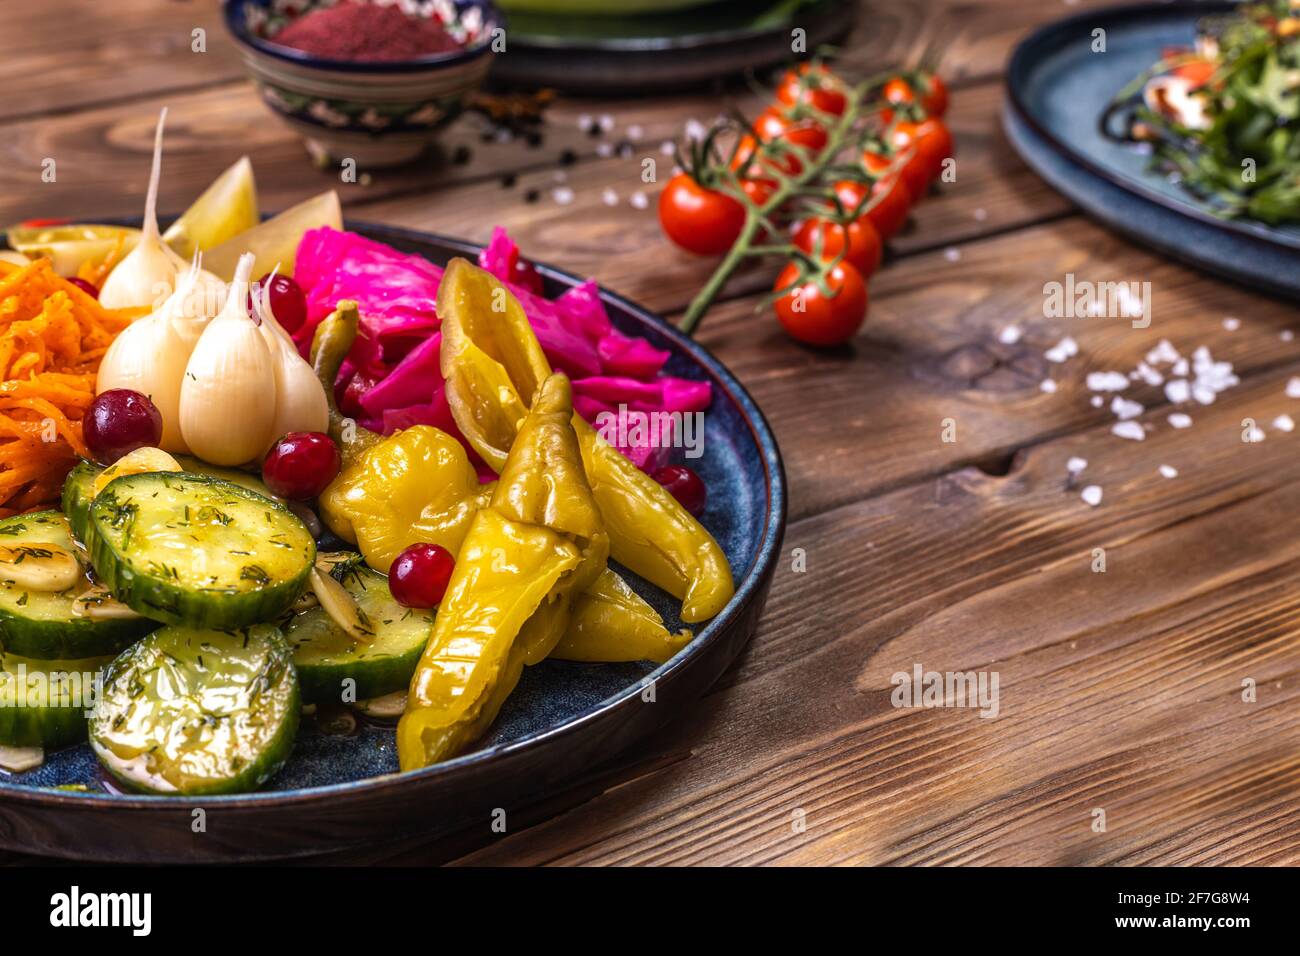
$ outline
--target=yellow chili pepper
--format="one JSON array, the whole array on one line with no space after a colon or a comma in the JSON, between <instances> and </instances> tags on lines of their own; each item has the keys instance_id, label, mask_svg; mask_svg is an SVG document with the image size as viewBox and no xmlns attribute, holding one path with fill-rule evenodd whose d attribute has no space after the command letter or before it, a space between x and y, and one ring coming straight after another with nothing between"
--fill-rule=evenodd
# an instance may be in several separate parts
<instances>
[{"instance_id":1,"label":"yellow chili pepper","mask_svg":"<svg viewBox=\"0 0 1300 956\"><path fill-rule=\"evenodd\" d=\"M607 569L592 585L574 600L568 628L550 656L557 659L590 662L623 662L645 660L663 664L692 640L693 634L687 629L671 635L664 626L661 616L614 572Z\"/></svg>"},{"instance_id":2,"label":"yellow chili pepper","mask_svg":"<svg viewBox=\"0 0 1300 956\"><path fill-rule=\"evenodd\" d=\"M344 301L317 328L312 348L313 364L326 391L331 406L331 433L343 448L344 468L319 499L319 514L336 535L358 546L370 567L386 573L397 554L416 541L440 544L457 555L474 514L489 504L496 484L480 484L459 441L432 426L414 426L386 438L348 421L334 406L332 385L359 329L355 302ZM590 661L665 660L691 639L689 632L671 636L658 616L613 570L607 570L581 595L562 644L568 659Z\"/></svg>"},{"instance_id":3,"label":"yellow chili pepper","mask_svg":"<svg viewBox=\"0 0 1300 956\"><path fill-rule=\"evenodd\" d=\"M568 379L559 374L548 377L521 425L488 506L474 515L437 616L433 631L411 683L406 712L397 726L399 762L403 770L425 766L454 756L489 726L526 665L546 658L568 627L572 599L604 572L609 548L601 515L585 480L581 457L571 423L572 409Z\"/></svg>"},{"instance_id":4,"label":"yellow chili pepper","mask_svg":"<svg viewBox=\"0 0 1300 956\"><path fill-rule=\"evenodd\" d=\"M492 468L501 470L523 410L551 369L519 303L495 277L460 258L451 261L441 281L437 305L443 336L440 359L450 407L461 433ZM613 558L683 601L681 618L691 624L715 616L735 592L730 569L718 543L666 490L612 447L578 415L572 418L590 488L606 521Z\"/></svg>"}]
</instances>

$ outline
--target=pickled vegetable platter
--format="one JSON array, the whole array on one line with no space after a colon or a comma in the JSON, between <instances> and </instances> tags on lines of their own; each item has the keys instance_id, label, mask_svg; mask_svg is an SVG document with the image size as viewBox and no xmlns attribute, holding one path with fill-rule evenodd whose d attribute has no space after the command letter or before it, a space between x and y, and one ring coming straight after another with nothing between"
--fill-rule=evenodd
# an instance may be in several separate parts
<instances>
[{"instance_id":1,"label":"pickled vegetable platter","mask_svg":"<svg viewBox=\"0 0 1300 956\"><path fill-rule=\"evenodd\" d=\"M575 278L529 263L502 232L486 249L382 227L345 228L333 204L321 200L209 242L202 226L186 226L188 260L147 217L138 237L82 257L73 273L102 298L114 274L152 241L172 272L169 295L136 305L125 330L140 329L125 360L105 350L57 499L6 517L0 633L10 688L20 675L88 675L99 690L93 707L22 710L8 739L1 791L27 814L55 814L67 800L108 799L120 806L165 806L169 797L252 794L269 801L323 797L341 785L408 780L424 801L455 800L471 779L502 775L518 747L548 754L549 770L512 786L545 786L669 719L676 705L701 692L747 640L765 590L785 505L778 458L765 425L739 386L699 348L638 309ZM20 234L4 280L53 263ZM246 248L214 272L208 255L243 236ZM251 184L213 184L215 189L257 208ZM120 257L105 275L87 275L97 256ZM669 434L626 425L636 410ZM45 227L47 244L79 242Z\"/></svg>"}]
</instances>

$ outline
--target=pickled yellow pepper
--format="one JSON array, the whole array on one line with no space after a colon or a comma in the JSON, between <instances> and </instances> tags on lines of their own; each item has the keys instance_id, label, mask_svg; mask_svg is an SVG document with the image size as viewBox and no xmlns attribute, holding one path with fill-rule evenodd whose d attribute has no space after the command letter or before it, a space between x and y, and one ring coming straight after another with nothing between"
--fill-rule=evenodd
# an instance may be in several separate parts
<instances>
[{"instance_id":1,"label":"pickled yellow pepper","mask_svg":"<svg viewBox=\"0 0 1300 956\"><path fill-rule=\"evenodd\" d=\"M503 466L522 415L551 369L519 303L494 276L458 257L449 264L440 284L437 306L443 335L440 358L450 408L461 432L489 465L499 471ZM573 415L573 426L581 451L588 483L605 519L614 559L683 601L681 619L692 624L715 616L735 592L729 566L718 543L668 492L604 440L581 416Z\"/></svg>"},{"instance_id":2,"label":"pickled yellow pepper","mask_svg":"<svg viewBox=\"0 0 1300 956\"><path fill-rule=\"evenodd\" d=\"M546 379L520 427L489 504L473 516L428 643L410 685L407 707L397 729L399 761L403 771L429 765L458 754L490 725L526 665L545 658L565 634L574 597L595 582L606 568L609 545L601 514L587 484L574 429L569 380L558 373Z\"/></svg>"}]
</instances>

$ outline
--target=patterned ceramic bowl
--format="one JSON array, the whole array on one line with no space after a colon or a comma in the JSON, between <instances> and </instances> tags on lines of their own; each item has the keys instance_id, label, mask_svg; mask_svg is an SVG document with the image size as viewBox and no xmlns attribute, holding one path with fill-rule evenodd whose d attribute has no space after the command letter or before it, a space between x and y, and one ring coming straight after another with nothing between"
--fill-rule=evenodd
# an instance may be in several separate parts
<instances>
[{"instance_id":1,"label":"patterned ceramic bowl","mask_svg":"<svg viewBox=\"0 0 1300 956\"><path fill-rule=\"evenodd\" d=\"M433 141L439 130L461 111L468 96L482 84L503 36L504 20L492 4L483 0L404 0L402 6L421 15L438 17L463 49L396 62L357 62L327 59L274 43L274 35L293 17L316 7L333 5L332 0L224 0L225 19L265 105L304 137L313 156L338 161L353 159L359 167L391 166L414 159Z\"/></svg>"}]
</instances>

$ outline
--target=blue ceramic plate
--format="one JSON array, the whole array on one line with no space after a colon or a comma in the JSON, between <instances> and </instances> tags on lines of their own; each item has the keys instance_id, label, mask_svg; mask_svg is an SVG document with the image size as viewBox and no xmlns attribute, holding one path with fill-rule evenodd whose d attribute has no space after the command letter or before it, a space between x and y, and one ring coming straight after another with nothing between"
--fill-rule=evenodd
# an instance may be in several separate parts
<instances>
[{"instance_id":1,"label":"blue ceramic plate","mask_svg":"<svg viewBox=\"0 0 1300 956\"><path fill-rule=\"evenodd\" d=\"M587 664L547 661L528 669L489 735L473 753L421 771L399 775L391 724L361 722L353 735L329 735L305 721L290 762L260 793L203 799L125 796L110 789L87 744L52 753L43 767L20 775L0 775L0 848L75 858L113 861L242 860L312 854L430 829L446 829L479 817L485 826L494 808L514 809L584 773L674 717L706 691L752 637L770 582L785 521L786 495L780 454L764 417L734 377L705 350L649 312L613 294L601 292L614 325L672 352L667 368L672 374L712 382L714 400L705 415L704 456L690 462L709 487L709 504L702 521L725 549L737 587L734 598L681 653L665 664ZM480 247L452 239L378 225L348 223L350 229L442 264L457 255L475 258ZM680 626L675 600L629 573L628 581L662 613L670 630ZM551 297L582 280L567 273L539 265ZM205 809L208 832L192 833L193 809Z\"/></svg>"},{"instance_id":2,"label":"blue ceramic plate","mask_svg":"<svg viewBox=\"0 0 1300 956\"><path fill-rule=\"evenodd\" d=\"M1009 139L1027 163L1053 186L1110 227L1170 255L1209 270L1288 296L1300 298L1300 227L1273 227L1251 221L1222 219L1168 178L1149 169L1146 153L1104 137L1099 120L1116 93L1160 58L1163 47L1191 45L1199 18L1232 10L1229 3L1153 4L1092 11L1047 25L1028 37L1015 49L1008 67L1008 93L1002 119ZM1105 29L1106 52L1092 52L1093 30Z\"/></svg>"}]
</instances>

